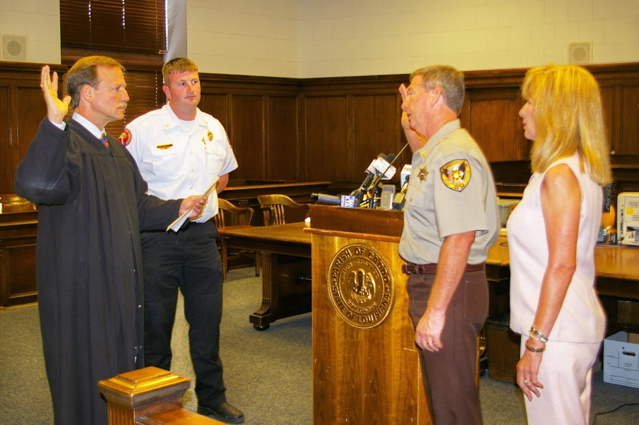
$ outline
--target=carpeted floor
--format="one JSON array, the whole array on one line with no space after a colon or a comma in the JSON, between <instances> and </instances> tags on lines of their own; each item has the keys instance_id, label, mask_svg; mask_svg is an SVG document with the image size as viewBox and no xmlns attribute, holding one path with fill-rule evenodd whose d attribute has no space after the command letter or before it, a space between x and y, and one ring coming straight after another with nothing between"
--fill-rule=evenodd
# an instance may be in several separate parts
<instances>
[{"instance_id":1,"label":"carpeted floor","mask_svg":"<svg viewBox=\"0 0 639 425\"><path fill-rule=\"evenodd\" d=\"M267 331L257 332L248 321L248 315L258 308L261 298L261 279L255 277L252 267L231 271L225 286L221 349L224 364L228 400L245 413L247 425L308 425L312 424L311 313L275 321ZM53 424L51 403L42 358L37 307L30 306L0 311L0 425ZM522 394L514 385L490 380L487 374L480 379L484 424L489 425L525 424ZM639 389L604 383L601 372L595 374L593 396L593 413L610 411L626 403L639 403ZM173 345L174 349L173 372L194 378L188 351L187 326L180 308L176 320ZM639 406L627 406L607 415L596 417L596 425L624 425L639 424ZM190 388L184 398L185 407L195 411L196 399Z\"/></svg>"}]
</instances>

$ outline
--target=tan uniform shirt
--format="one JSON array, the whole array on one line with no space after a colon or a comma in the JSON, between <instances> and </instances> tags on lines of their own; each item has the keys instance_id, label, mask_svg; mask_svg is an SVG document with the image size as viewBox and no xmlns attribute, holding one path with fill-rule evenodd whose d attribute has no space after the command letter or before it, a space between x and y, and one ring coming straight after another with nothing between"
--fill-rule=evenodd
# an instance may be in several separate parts
<instances>
[{"instance_id":1,"label":"tan uniform shirt","mask_svg":"<svg viewBox=\"0 0 639 425\"><path fill-rule=\"evenodd\" d=\"M444 238L449 235L473 231L477 233L469 254L468 264L476 264L485 261L488 255L488 250L499 235L500 226L496 192L491 170L480 148L467 131L460 126L460 121L456 120L444 126L428 141L424 147L413 155L412 168L406 199L403 232L399 247L399 254L407 261L419 264L437 263Z\"/></svg>"}]
</instances>

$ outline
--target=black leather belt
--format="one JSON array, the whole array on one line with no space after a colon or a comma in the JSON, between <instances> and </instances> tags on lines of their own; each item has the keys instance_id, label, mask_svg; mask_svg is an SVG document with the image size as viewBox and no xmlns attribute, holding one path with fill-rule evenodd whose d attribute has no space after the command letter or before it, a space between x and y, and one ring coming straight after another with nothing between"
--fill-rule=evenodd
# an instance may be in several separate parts
<instances>
[{"instance_id":1,"label":"black leather belt","mask_svg":"<svg viewBox=\"0 0 639 425\"><path fill-rule=\"evenodd\" d=\"M414 274L436 274L437 265L436 263L418 264L408 262L402 265L402 272L407 275ZM465 268L464 272L472 272L484 270L485 262L475 264L467 264Z\"/></svg>"}]
</instances>

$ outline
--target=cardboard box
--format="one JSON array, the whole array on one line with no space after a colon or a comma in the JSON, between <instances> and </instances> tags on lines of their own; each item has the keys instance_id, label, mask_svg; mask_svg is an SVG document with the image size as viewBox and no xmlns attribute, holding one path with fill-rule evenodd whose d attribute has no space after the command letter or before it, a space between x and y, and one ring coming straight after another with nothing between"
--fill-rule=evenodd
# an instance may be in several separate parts
<instances>
[{"instance_id":1,"label":"cardboard box","mask_svg":"<svg viewBox=\"0 0 639 425\"><path fill-rule=\"evenodd\" d=\"M604 340L604 382L639 388L639 334L637 334L621 331L609 337Z\"/></svg>"}]
</instances>

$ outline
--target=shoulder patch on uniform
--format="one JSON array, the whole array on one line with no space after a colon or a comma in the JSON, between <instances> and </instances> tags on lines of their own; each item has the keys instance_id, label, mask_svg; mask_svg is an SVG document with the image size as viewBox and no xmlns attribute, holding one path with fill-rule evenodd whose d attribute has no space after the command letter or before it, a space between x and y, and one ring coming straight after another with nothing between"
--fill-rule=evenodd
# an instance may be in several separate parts
<instances>
[{"instance_id":1,"label":"shoulder patch on uniform","mask_svg":"<svg viewBox=\"0 0 639 425\"><path fill-rule=\"evenodd\" d=\"M131 143L132 139L132 135L131 131L127 128L125 128L125 130L120 134L119 139L120 143L124 146L128 146Z\"/></svg>"},{"instance_id":2,"label":"shoulder patch on uniform","mask_svg":"<svg viewBox=\"0 0 639 425\"><path fill-rule=\"evenodd\" d=\"M460 192L466 187L470 180L471 176L471 170L469 162L464 159L454 160L447 163L439 169L442 181L448 188Z\"/></svg>"}]
</instances>

